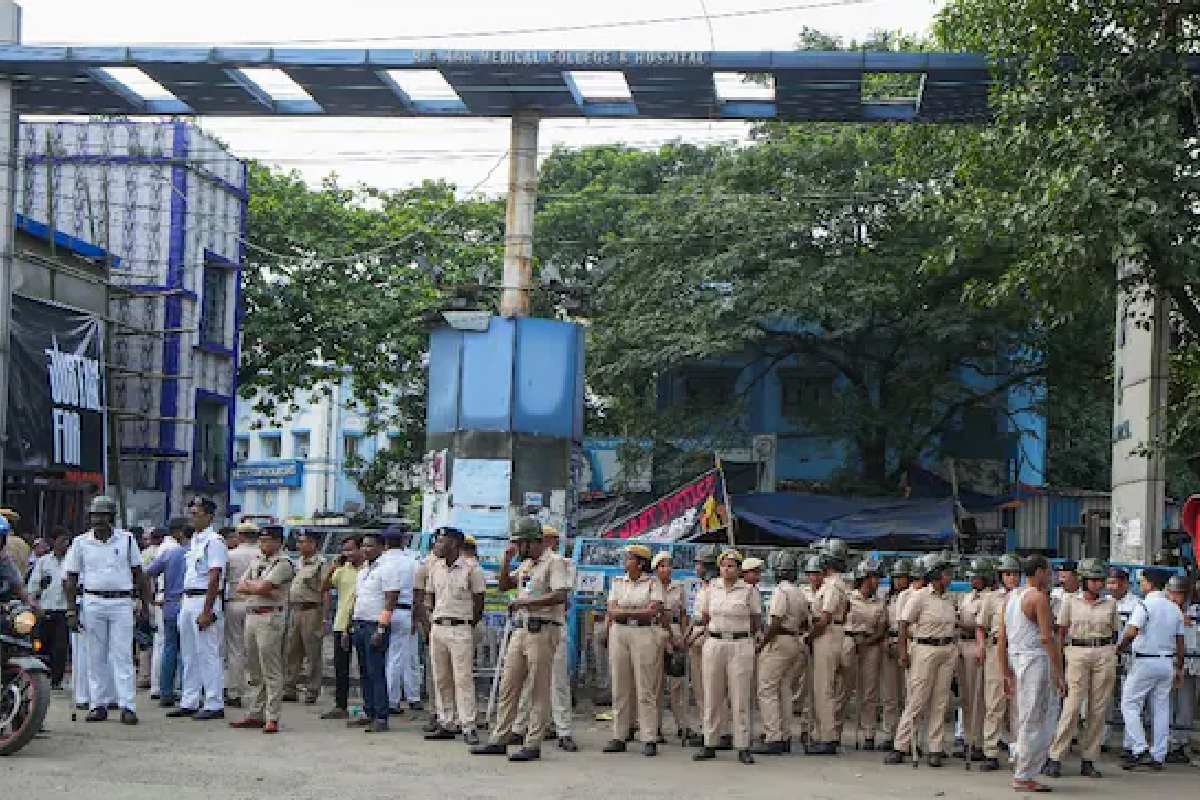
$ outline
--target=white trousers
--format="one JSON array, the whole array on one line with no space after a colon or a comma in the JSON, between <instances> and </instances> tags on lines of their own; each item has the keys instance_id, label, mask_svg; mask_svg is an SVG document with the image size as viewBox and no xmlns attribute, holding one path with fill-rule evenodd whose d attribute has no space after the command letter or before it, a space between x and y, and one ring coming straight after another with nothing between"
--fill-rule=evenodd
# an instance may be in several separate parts
<instances>
[{"instance_id":1,"label":"white trousers","mask_svg":"<svg viewBox=\"0 0 1200 800\"><path fill-rule=\"evenodd\" d=\"M1125 730L1130 740L1133 754L1139 756L1148 750L1155 761L1164 762L1169 749L1170 739L1170 698L1173 676L1173 658L1167 657L1136 658L1125 683L1122 695L1121 706ZM1150 703L1152 726L1152 742L1147 744L1145 728L1142 721L1141 711L1148 698Z\"/></svg>"},{"instance_id":2,"label":"white trousers","mask_svg":"<svg viewBox=\"0 0 1200 800\"><path fill-rule=\"evenodd\" d=\"M71 656L73 688L76 704L80 704L90 706L90 668L87 644L87 634L81 633L71 633L72 658ZM106 705L116 702L116 691L113 684L111 667L106 667L103 674L104 690L99 703Z\"/></svg>"},{"instance_id":3,"label":"white trousers","mask_svg":"<svg viewBox=\"0 0 1200 800\"><path fill-rule=\"evenodd\" d=\"M182 598L178 621L180 640L180 659L182 666L182 691L180 707L195 710L200 708L202 692L204 708L213 711L223 709L224 673L220 650L224 639L224 616L218 604L214 622L203 631L198 628L197 619L203 610L205 600L203 596L186 596Z\"/></svg>"},{"instance_id":4,"label":"white trousers","mask_svg":"<svg viewBox=\"0 0 1200 800\"><path fill-rule=\"evenodd\" d=\"M161 662L164 644L162 607L154 604L151 611L152 623L155 630L151 652L150 682L151 682L151 694L160 694Z\"/></svg>"},{"instance_id":5,"label":"white trousers","mask_svg":"<svg viewBox=\"0 0 1200 800\"><path fill-rule=\"evenodd\" d=\"M1009 656L1016 678L1017 722L1017 752L1012 756L1014 763L1014 776L1017 780L1028 781L1035 780L1047 759L1058 719L1048 656L1042 653L1016 653Z\"/></svg>"},{"instance_id":6,"label":"white trousers","mask_svg":"<svg viewBox=\"0 0 1200 800\"><path fill-rule=\"evenodd\" d=\"M421 696L421 676L418 661L418 636L411 632L412 624L412 610L397 609L393 614L386 663L386 674L389 703L392 707L396 707L402 699L407 699L410 703L419 701Z\"/></svg>"},{"instance_id":7,"label":"white trousers","mask_svg":"<svg viewBox=\"0 0 1200 800\"><path fill-rule=\"evenodd\" d=\"M133 643L133 610L130 598L105 598L85 593L83 603L83 625L87 649L89 706L94 709L102 706L109 699L107 695L115 689L116 701L123 709L135 711L135 688L132 649Z\"/></svg>"}]
</instances>

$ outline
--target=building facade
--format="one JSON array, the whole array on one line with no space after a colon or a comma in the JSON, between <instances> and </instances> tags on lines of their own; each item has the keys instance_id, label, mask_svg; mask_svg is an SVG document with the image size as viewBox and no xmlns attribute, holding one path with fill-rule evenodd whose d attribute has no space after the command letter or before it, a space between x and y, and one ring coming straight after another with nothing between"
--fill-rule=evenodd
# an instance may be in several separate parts
<instances>
[{"instance_id":1,"label":"building facade","mask_svg":"<svg viewBox=\"0 0 1200 800\"><path fill-rule=\"evenodd\" d=\"M356 481L359 463L369 463L381 449L391 447L399 435L388 431L372 432L369 418L354 398L349 377L336 384L299 393L292 405L296 410L285 420L271 419L253 410L258 398L238 398L232 476L232 513L266 522L288 523L353 514L367 509L367 501ZM383 508L376 511L392 513L395 508Z\"/></svg>"},{"instance_id":2,"label":"building facade","mask_svg":"<svg viewBox=\"0 0 1200 800\"><path fill-rule=\"evenodd\" d=\"M116 429L118 460L108 463L107 492L117 496L128 524L156 524L183 512L186 496L205 493L218 501L220 517L227 513L240 325L240 285L246 245L247 166L195 126L181 121L101 121L26 122L20 127L16 207L19 215L110 253L107 313L110 321L107 410Z\"/></svg>"}]
</instances>

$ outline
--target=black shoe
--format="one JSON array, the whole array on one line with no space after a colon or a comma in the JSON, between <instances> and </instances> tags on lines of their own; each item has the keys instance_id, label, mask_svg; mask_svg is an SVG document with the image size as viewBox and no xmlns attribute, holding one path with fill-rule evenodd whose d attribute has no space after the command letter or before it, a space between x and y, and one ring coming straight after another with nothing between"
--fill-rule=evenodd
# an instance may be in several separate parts
<instances>
[{"instance_id":1,"label":"black shoe","mask_svg":"<svg viewBox=\"0 0 1200 800\"><path fill-rule=\"evenodd\" d=\"M521 749L509 755L507 759L511 762L524 762L540 760L540 750L532 749L523 746Z\"/></svg>"},{"instance_id":2,"label":"black shoe","mask_svg":"<svg viewBox=\"0 0 1200 800\"><path fill-rule=\"evenodd\" d=\"M1097 779L1102 778L1102 773L1095 769L1093 762L1085 760L1081 762L1081 776L1095 778Z\"/></svg>"},{"instance_id":3,"label":"black shoe","mask_svg":"<svg viewBox=\"0 0 1200 800\"><path fill-rule=\"evenodd\" d=\"M423 738L429 741L451 741L456 739L457 735L452 731L445 729L438 729L438 730L425 734Z\"/></svg>"},{"instance_id":4,"label":"black shoe","mask_svg":"<svg viewBox=\"0 0 1200 800\"><path fill-rule=\"evenodd\" d=\"M876 746L877 751L886 751L894 749L892 740L881 740Z\"/></svg>"},{"instance_id":5,"label":"black shoe","mask_svg":"<svg viewBox=\"0 0 1200 800\"><path fill-rule=\"evenodd\" d=\"M160 700L160 694L158 693L150 693L150 700ZM52 684L52 689L57 688L61 688L61 683L57 685Z\"/></svg>"},{"instance_id":6,"label":"black shoe","mask_svg":"<svg viewBox=\"0 0 1200 800\"><path fill-rule=\"evenodd\" d=\"M523 745L525 737L523 733L510 732L506 738L504 743L509 746L518 746Z\"/></svg>"},{"instance_id":7,"label":"black shoe","mask_svg":"<svg viewBox=\"0 0 1200 800\"><path fill-rule=\"evenodd\" d=\"M1190 759L1184 747L1179 747L1170 751L1169 750L1164 763L1177 764L1190 764Z\"/></svg>"},{"instance_id":8,"label":"black shoe","mask_svg":"<svg viewBox=\"0 0 1200 800\"><path fill-rule=\"evenodd\" d=\"M408 711L424 711L423 703L420 701L408 702Z\"/></svg>"},{"instance_id":9,"label":"black shoe","mask_svg":"<svg viewBox=\"0 0 1200 800\"><path fill-rule=\"evenodd\" d=\"M480 741L479 735L476 731L472 730L464 734L464 741L467 745L472 746L478 745Z\"/></svg>"},{"instance_id":10,"label":"black shoe","mask_svg":"<svg viewBox=\"0 0 1200 800\"><path fill-rule=\"evenodd\" d=\"M723 735L719 737L718 743L715 749L719 751L728 751L733 749L733 744L732 735Z\"/></svg>"},{"instance_id":11,"label":"black shoe","mask_svg":"<svg viewBox=\"0 0 1200 800\"><path fill-rule=\"evenodd\" d=\"M930 767L939 768L943 766L943 760L946 756L944 754L935 752L928 755L928 764Z\"/></svg>"},{"instance_id":12,"label":"black shoe","mask_svg":"<svg viewBox=\"0 0 1200 800\"><path fill-rule=\"evenodd\" d=\"M543 741L554 741L558 738L556 731L551 728L547 728L544 732L543 737Z\"/></svg>"},{"instance_id":13,"label":"black shoe","mask_svg":"<svg viewBox=\"0 0 1200 800\"><path fill-rule=\"evenodd\" d=\"M165 713L165 717L170 718L176 718L191 717L198 713L196 709L185 708L181 707Z\"/></svg>"},{"instance_id":14,"label":"black shoe","mask_svg":"<svg viewBox=\"0 0 1200 800\"><path fill-rule=\"evenodd\" d=\"M282 699L285 702L298 702L299 698L298 694L294 691L289 692L284 692Z\"/></svg>"},{"instance_id":15,"label":"black shoe","mask_svg":"<svg viewBox=\"0 0 1200 800\"><path fill-rule=\"evenodd\" d=\"M120 709L120 705L114 702L107 704L106 708L111 711L115 711Z\"/></svg>"},{"instance_id":16,"label":"black shoe","mask_svg":"<svg viewBox=\"0 0 1200 800\"><path fill-rule=\"evenodd\" d=\"M85 722L101 722L106 721L108 717L107 708L102 706L100 706L90 711L85 718Z\"/></svg>"},{"instance_id":17,"label":"black shoe","mask_svg":"<svg viewBox=\"0 0 1200 800\"><path fill-rule=\"evenodd\" d=\"M715 759L716 755L715 749L711 747L703 746L697 753L693 754L693 760L696 761Z\"/></svg>"},{"instance_id":18,"label":"black shoe","mask_svg":"<svg viewBox=\"0 0 1200 800\"><path fill-rule=\"evenodd\" d=\"M206 710L197 711L192 717L193 720L198 721L205 721L219 719L224 719L225 715L223 709L211 710Z\"/></svg>"},{"instance_id":19,"label":"black shoe","mask_svg":"<svg viewBox=\"0 0 1200 800\"><path fill-rule=\"evenodd\" d=\"M903 763L905 759L905 754L899 751L893 750L885 756L883 763L886 765L895 765Z\"/></svg>"},{"instance_id":20,"label":"black shoe","mask_svg":"<svg viewBox=\"0 0 1200 800\"><path fill-rule=\"evenodd\" d=\"M243 706L242 702L240 698L233 698L225 701L225 707L234 708L242 708Z\"/></svg>"},{"instance_id":21,"label":"black shoe","mask_svg":"<svg viewBox=\"0 0 1200 800\"><path fill-rule=\"evenodd\" d=\"M173 708L177 700L173 697L168 697L162 697L158 702L159 707L164 708Z\"/></svg>"},{"instance_id":22,"label":"black shoe","mask_svg":"<svg viewBox=\"0 0 1200 800\"><path fill-rule=\"evenodd\" d=\"M379 719L369 722L368 725L363 729L365 733L384 733L390 731L390 726L386 720Z\"/></svg>"},{"instance_id":23,"label":"black shoe","mask_svg":"<svg viewBox=\"0 0 1200 800\"><path fill-rule=\"evenodd\" d=\"M865 751L875 751L876 749L875 742L873 738L869 738L864 740L861 748Z\"/></svg>"},{"instance_id":24,"label":"black shoe","mask_svg":"<svg viewBox=\"0 0 1200 800\"><path fill-rule=\"evenodd\" d=\"M631 729L628 733L624 741L627 743L635 742L638 733L637 729Z\"/></svg>"},{"instance_id":25,"label":"black shoe","mask_svg":"<svg viewBox=\"0 0 1200 800\"><path fill-rule=\"evenodd\" d=\"M1154 761L1148 752L1144 752L1139 756L1123 759L1122 764L1122 769L1126 771L1131 771L1140 766L1144 766L1148 767Z\"/></svg>"},{"instance_id":26,"label":"black shoe","mask_svg":"<svg viewBox=\"0 0 1200 800\"><path fill-rule=\"evenodd\" d=\"M971 750L970 758L972 762L982 762L985 758L983 751L979 748L973 747Z\"/></svg>"},{"instance_id":27,"label":"black shoe","mask_svg":"<svg viewBox=\"0 0 1200 800\"><path fill-rule=\"evenodd\" d=\"M755 760L749 749L742 749L738 751L738 759L740 763L748 765L754 764Z\"/></svg>"},{"instance_id":28,"label":"black shoe","mask_svg":"<svg viewBox=\"0 0 1200 800\"><path fill-rule=\"evenodd\" d=\"M138 717L134 711L127 709L123 709L120 718L120 723L128 725L138 725Z\"/></svg>"},{"instance_id":29,"label":"black shoe","mask_svg":"<svg viewBox=\"0 0 1200 800\"><path fill-rule=\"evenodd\" d=\"M643 743L642 753L645 757L653 757L657 755L657 743L653 742Z\"/></svg>"},{"instance_id":30,"label":"black shoe","mask_svg":"<svg viewBox=\"0 0 1200 800\"><path fill-rule=\"evenodd\" d=\"M1054 759L1048 759L1042 769L1041 774L1048 777L1057 778L1061 778L1061 762Z\"/></svg>"},{"instance_id":31,"label":"black shoe","mask_svg":"<svg viewBox=\"0 0 1200 800\"><path fill-rule=\"evenodd\" d=\"M89 707L87 703L75 703L75 710L87 710Z\"/></svg>"},{"instance_id":32,"label":"black shoe","mask_svg":"<svg viewBox=\"0 0 1200 800\"><path fill-rule=\"evenodd\" d=\"M980 771L997 771L1001 768L997 758L985 758L979 767Z\"/></svg>"},{"instance_id":33,"label":"black shoe","mask_svg":"<svg viewBox=\"0 0 1200 800\"><path fill-rule=\"evenodd\" d=\"M576 752L578 748L576 743L572 737L568 736L566 737L562 737L558 739L557 745L559 749L569 752Z\"/></svg>"},{"instance_id":34,"label":"black shoe","mask_svg":"<svg viewBox=\"0 0 1200 800\"><path fill-rule=\"evenodd\" d=\"M490 743L488 744L474 746L469 749L469 753L475 755L507 755L507 749L505 745L500 743Z\"/></svg>"},{"instance_id":35,"label":"black shoe","mask_svg":"<svg viewBox=\"0 0 1200 800\"><path fill-rule=\"evenodd\" d=\"M836 755L838 751L834 742L821 742L807 746L805 749L805 755Z\"/></svg>"},{"instance_id":36,"label":"black shoe","mask_svg":"<svg viewBox=\"0 0 1200 800\"><path fill-rule=\"evenodd\" d=\"M626 752L626 742L619 739L612 739L602 748L602 752L607 753L611 753Z\"/></svg>"},{"instance_id":37,"label":"black shoe","mask_svg":"<svg viewBox=\"0 0 1200 800\"><path fill-rule=\"evenodd\" d=\"M775 741L771 742L764 742L755 746L752 750L753 754L774 755L781 755L785 752L784 743L781 741Z\"/></svg>"},{"instance_id":38,"label":"black shoe","mask_svg":"<svg viewBox=\"0 0 1200 800\"><path fill-rule=\"evenodd\" d=\"M957 738L954 743L953 758L965 758L966 752L966 748L965 741Z\"/></svg>"},{"instance_id":39,"label":"black shoe","mask_svg":"<svg viewBox=\"0 0 1200 800\"><path fill-rule=\"evenodd\" d=\"M686 731L683 740L683 745L687 747L703 747L703 736L698 733L690 731Z\"/></svg>"},{"instance_id":40,"label":"black shoe","mask_svg":"<svg viewBox=\"0 0 1200 800\"><path fill-rule=\"evenodd\" d=\"M440 726L436 718L429 720L422 728L423 733L431 733L440 729Z\"/></svg>"}]
</instances>

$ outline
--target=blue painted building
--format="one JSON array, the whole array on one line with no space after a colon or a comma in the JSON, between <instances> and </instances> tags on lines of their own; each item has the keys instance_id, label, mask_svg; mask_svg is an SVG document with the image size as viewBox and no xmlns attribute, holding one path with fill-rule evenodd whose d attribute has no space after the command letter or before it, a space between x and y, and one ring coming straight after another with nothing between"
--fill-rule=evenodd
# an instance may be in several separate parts
<instances>
[{"instance_id":1,"label":"blue painted building","mask_svg":"<svg viewBox=\"0 0 1200 800\"><path fill-rule=\"evenodd\" d=\"M108 492L122 494L130 524L157 524L184 511L185 498L198 492L215 497L224 516L228 503L241 316L241 274L244 261L247 190L247 165L194 125L180 121L76 120L21 124L15 210L24 217L98 247L115 257L109 273L108 312L113 327L108 365L112 378L109 406L118 431L120 461L109 465Z\"/></svg>"}]
</instances>

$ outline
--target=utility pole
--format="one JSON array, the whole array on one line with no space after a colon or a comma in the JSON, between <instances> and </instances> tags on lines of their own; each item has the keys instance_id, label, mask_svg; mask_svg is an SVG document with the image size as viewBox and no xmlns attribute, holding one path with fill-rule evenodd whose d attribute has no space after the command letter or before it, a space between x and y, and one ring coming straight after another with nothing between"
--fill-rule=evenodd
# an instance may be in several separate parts
<instances>
[{"instance_id":1,"label":"utility pole","mask_svg":"<svg viewBox=\"0 0 1200 800\"><path fill-rule=\"evenodd\" d=\"M4 454L7 435L10 354L11 305L14 262L15 191L18 161L17 146L19 117L15 110L13 85L10 80L0 80L0 166L0 493L5 483ZM0 0L0 44L14 44L20 41L20 7L12 0Z\"/></svg>"},{"instance_id":2,"label":"utility pole","mask_svg":"<svg viewBox=\"0 0 1200 800\"><path fill-rule=\"evenodd\" d=\"M539 117L534 113L517 109L511 119L508 189L506 216L505 244L500 311L501 316L512 317L529 316L531 307L530 294L532 272L534 215L537 190L537 157Z\"/></svg>"}]
</instances>

